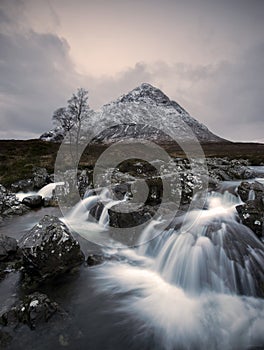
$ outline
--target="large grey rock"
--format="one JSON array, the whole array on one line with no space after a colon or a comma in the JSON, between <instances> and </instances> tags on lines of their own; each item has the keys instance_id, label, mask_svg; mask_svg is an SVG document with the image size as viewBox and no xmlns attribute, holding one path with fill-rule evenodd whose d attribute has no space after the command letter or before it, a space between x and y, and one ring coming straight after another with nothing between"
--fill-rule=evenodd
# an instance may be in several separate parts
<instances>
[{"instance_id":1,"label":"large grey rock","mask_svg":"<svg viewBox=\"0 0 264 350\"><path fill-rule=\"evenodd\" d=\"M81 264L84 260L84 255L80 249L79 243L75 240L68 229L65 224L60 221L57 217L45 215L39 223L23 236L19 243L23 256L23 263L25 270L25 277L31 279L41 282L56 276L62 274L76 266Z\"/></svg>"}]
</instances>

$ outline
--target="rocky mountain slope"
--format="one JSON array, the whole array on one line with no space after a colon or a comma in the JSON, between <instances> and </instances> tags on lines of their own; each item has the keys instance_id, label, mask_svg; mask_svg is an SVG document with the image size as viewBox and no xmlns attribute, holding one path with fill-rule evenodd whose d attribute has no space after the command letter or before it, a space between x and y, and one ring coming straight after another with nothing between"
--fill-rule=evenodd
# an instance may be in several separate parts
<instances>
[{"instance_id":1,"label":"rocky mountain slope","mask_svg":"<svg viewBox=\"0 0 264 350\"><path fill-rule=\"evenodd\" d=\"M105 105L98 111L92 114L88 119L84 121L82 132L84 136L86 131L92 129L96 135L95 142L109 143L124 139L141 139L154 140L160 142L167 142L173 139L181 141L189 141L196 137L200 143L209 143L228 142L214 134L204 125L195 119L176 102L171 100L160 90L147 83L143 83L138 87L128 93ZM63 131L57 128L42 135L39 139L49 141L58 141L62 139L63 135Z\"/></svg>"}]
</instances>

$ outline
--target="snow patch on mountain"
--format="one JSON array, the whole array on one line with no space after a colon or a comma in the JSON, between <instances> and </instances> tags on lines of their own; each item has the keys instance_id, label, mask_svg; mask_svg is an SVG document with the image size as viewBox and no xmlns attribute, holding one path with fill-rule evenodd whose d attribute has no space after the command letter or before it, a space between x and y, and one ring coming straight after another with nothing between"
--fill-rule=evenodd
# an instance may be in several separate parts
<instances>
[{"instance_id":1,"label":"snow patch on mountain","mask_svg":"<svg viewBox=\"0 0 264 350\"><path fill-rule=\"evenodd\" d=\"M147 139L153 141L164 142L168 142L174 139L181 141L193 141L197 138L200 143L215 142L224 142L225 140L212 133L206 126L199 122L194 118L176 102L171 100L160 90L147 83L143 83L138 87L128 93L121 96L117 99L103 106L96 112L91 115L88 119L84 121L82 131L83 137L87 132L92 130L95 136L94 141L108 143L126 139ZM52 141L56 139L51 130L46 137L45 133L41 137L42 140Z\"/></svg>"}]
</instances>

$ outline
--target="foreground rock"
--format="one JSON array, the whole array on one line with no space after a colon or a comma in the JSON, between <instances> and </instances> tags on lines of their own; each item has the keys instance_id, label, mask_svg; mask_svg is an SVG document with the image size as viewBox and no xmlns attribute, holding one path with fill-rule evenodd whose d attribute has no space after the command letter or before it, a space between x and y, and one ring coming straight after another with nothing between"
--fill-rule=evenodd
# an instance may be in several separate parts
<instances>
[{"instance_id":1,"label":"foreground rock","mask_svg":"<svg viewBox=\"0 0 264 350\"><path fill-rule=\"evenodd\" d=\"M18 326L20 324L27 324L31 329L35 329L38 325L48 321L56 312L61 311L57 303L50 300L47 295L37 292L26 296L24 300L16 305L6 312L1 316L0 321L3 326L14 327Z\"/></svg>"},{"instance_id":2,"label":"foreground rock","mask_svg":"<svg viewBox=\"0 0 264 350\"><path fill-rule=\"evenodd\" d=\"M21 215L28 211L27 207L23 204L19 202L14 193L11 192L7 190L4 186L0 184L0 220L1 222L1 218L14 215Z\"/></svg>"},{"instance_id":3,"label":"foreground rock","mask_svg":"<svg viewBox=\"0 0 264 350\"><path fill-rule=\"evenodd\" d=\"M39 283L57 276L81 264L84 260L84 256L80 249L79 243L74 239L66 226L56 217L47 215L41 219L39 223L36 225L23 237L19 243L23 256L23 265L25 269L25 282L36 281Z\"/></svg>"}]
</instances>

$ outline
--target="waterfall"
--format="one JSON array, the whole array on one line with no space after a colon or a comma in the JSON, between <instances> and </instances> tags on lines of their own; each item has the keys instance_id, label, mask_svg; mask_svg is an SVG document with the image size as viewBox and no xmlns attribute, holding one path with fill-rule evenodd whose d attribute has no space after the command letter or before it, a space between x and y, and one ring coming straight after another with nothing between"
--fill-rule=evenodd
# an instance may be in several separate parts
<instances>
[{"instance_id":1,"label":"waterfall","mask_svg":"<svg viewBox=\"0 0 264 350\"><path fill-rule=\"evenodd\" d=\"M109 217L108 210L113 206L121 202L119 201L113 201L109 202L109 203L105 205L100 217L99 221L99 225L104 226L102 227L106 227L108 225L109 221Z\"/></svg>"},{"instance_id":2,"label":"waterfall","mask_svg":"<svg viewBox=\"0 0 264 350\"><path fill-rule=\"evenodd\" d=\"M139 254L146 254L154 259L154 269L167 281L182 288L192 294L198 294L208 290L223 293L232 294L257 295L255 280L257 267L259 271L259 277L264 277L264 269L260 262L264 260L263 245L248 228L240 224L236 219L235 203L240 202L236 197L228 193L221 194L212 192L208 197L208 210L194 210L186 215L183 221L183 225L177 230L170 230L156 239L152 240L155 223L146 228L138 243L143 245L139 248ZM142 244L149 240L149 244Z\"/></svg>"},{"instance_id":3,"label":"waterfall","mask_svg":"<svg viewBox=\"0 0 264 350\"><path fill-rule=\"evenodd\" d=\"M248 200L255 200L255 192L252 188L249 192L248 196Z\"/></svg>"},{"instance_id":4,"label":"waterfall","mask_svg":"<svg viewBox=\"0 0 264 350\"><path fill-rule=\"evenodd\" d=\"M53 190L57 187L55 186L64 185L64 182L54 182L56 183L51 183L47 185L46 185L37 192L36 191L24 192L20 192L16 193L16 197L17 197L19 201L21 201L26 197L34 195L39 195L43 197L43 198L47 197L51 198L53 193Z\"/></svg>"},{"instance_id":5,"label":"waterfall","mask_svg":"<svg viewBox=\"0 0 264 350\"><path fill-rule=\"evenodd\" d=\"M86 239L90 239L94 242L99 244L103 244L105 235L101 237L100 233L106 234L108 227L109 217L108 210L113 206L127 199L125 198L120 201L115 200L111 199L110 192L108 188L102 188L104 189L91 190L87 191L84 197L84 199L77 203L67 215L67 216L60 219L74 231ZM91 210L96 206L96 212L100 213L99 219L97 213L95 216L91 214ZM100 206L103 205L103 209L101 213L100 212Z\"/></svg>"},{"instance_id":6,"label":"waterfall","mask_svg":"<svg viewBox=\"0 0 264 350\"><path fill-rule=\"evenodd\" d=\"M264 278L264 247L249 228L240 224L234 207L241 202L239 198L226 191L222 193L212 192L208 194L206 209L196 209L176 218L175 227L159 233L160 220L151 221L142 233L136 249L122 250L118 254L124 258L98 267L96 273L98 293L116 294L120 306L120 310L143 323L144 334L150 336L157 348L169 350L178 349L246 350L264 346L263 326L264 322L264 300L258 297L263 294L260 285Z\"/></svg>"},{"instance_id":7,"label":"waterfall","mask_svg":"<svg viewBox=\"0 0 264 350\"><path fill-rule=\"evenodd\" d=\"M35 195L38 193L34 191L29 191L31 192L20 192L16 193L16 196L19 201L22 202L22 200L26 197L30 196Z\"/></svg>"},{"instance_id":8,"label":"waterfall","mask_svg":"<svg viewBox=\"0 0 264 350\"><path fill-rule=\"evenodd\" d=\"M48 197L52 197L53 191L56 187L57 186L64 185L64 182L54 182L56 183L51 183L45 186L38 191L37 194L43 197L43 198Z\"/></svg>"}]
</instances>

